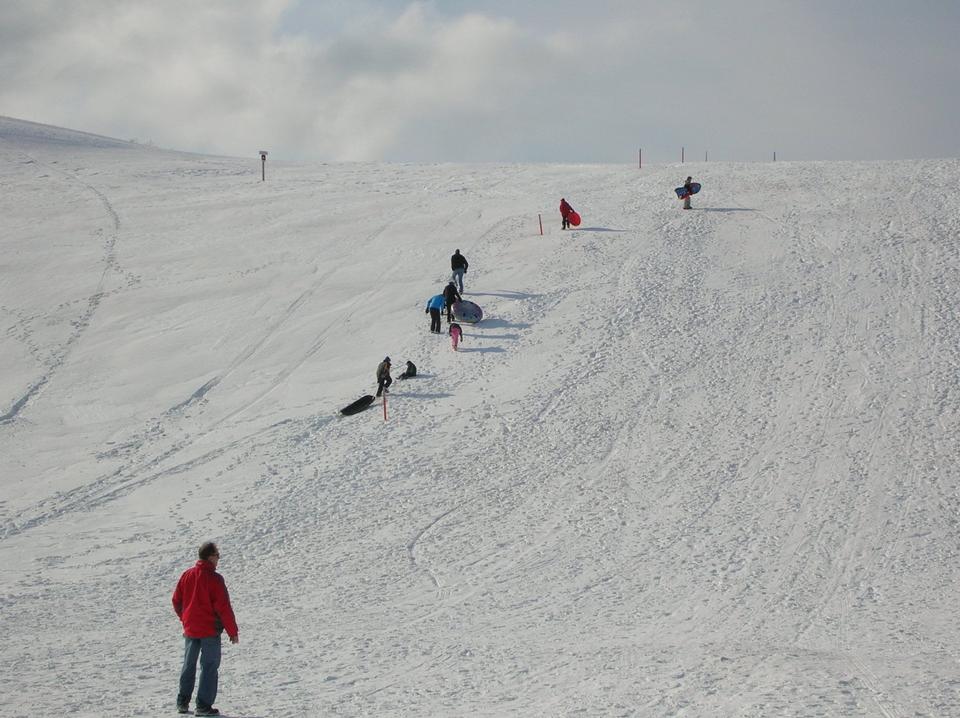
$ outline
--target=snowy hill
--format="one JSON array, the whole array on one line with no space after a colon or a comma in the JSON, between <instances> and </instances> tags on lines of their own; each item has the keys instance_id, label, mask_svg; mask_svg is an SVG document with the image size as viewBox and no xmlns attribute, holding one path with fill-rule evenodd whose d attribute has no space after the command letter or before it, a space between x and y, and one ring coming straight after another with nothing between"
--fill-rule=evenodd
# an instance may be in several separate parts
<instances>
[{"instance_id":1,"label":"snowy hill","mask_svg":"<svg viewBox=\"0 0 960 718\"><path fill-rule=\"evenodd\" d=\"M270 160L262 183L258 158L230 159L175 153L0 117L2 252L0 256L0 453L0 601L3 631L0 716L172 714L182 641L169 593L203 540L216 539L240 626L241 644L225 647L218 704L226 715L455 716L939 716L960 715L959 395L960 161L592 166L293 164ZM454 354L446 336L430 335L423 303L442 288L456 247L470 260L465 291L488 315ZM398 372L412 358L422 376L395 384L387 406L342 419L335 410L375 388L374 369L387 354ZM672 191L688 173L705 186L690 212L681 211ZM576 231L560 232L556 206L563 195L585 218Z\"/></svg>"}]
</instances>

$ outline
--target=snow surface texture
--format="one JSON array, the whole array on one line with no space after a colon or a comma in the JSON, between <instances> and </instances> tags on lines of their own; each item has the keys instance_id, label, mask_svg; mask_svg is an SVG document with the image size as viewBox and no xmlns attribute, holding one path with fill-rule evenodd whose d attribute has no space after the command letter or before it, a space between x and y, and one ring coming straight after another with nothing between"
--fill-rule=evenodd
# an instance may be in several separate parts
<instances>
[{"instance_id":1,"label":"snow surface texture","mask_svg":"<svg viewBox=\"0 0 960 718\"><path fill-rule=\"evenodd\" d=\"M958 489L960 350L960 162L709 164L635 169L623 166L293 165L269 160L263 184L259 161L180 154L2 118L0 418L1 716L172 714L182 647L169 595L203 539L216 539L241 630L240 645L225 644L218 705L230 716L960 716L960 493ZM449 278L449 255L458 247L470 261L465 294L487 314L455 354L446 335L431 335L423 305ZM375 387L374 371L390 354L396 377L410 358L422 373L393 387L385 423L381 406L341 419L336 410ZM705 186L686 213L672 191L688 173ZM556 205L563 195L584 215L582 227L562 233Z\"/></svg>"}]
</instances>

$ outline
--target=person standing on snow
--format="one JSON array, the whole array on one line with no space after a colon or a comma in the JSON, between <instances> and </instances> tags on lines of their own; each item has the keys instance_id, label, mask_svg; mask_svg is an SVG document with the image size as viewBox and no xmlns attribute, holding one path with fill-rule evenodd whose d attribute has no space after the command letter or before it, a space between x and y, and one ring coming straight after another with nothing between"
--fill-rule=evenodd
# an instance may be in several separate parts
<instances>
[{"instance_id":1,"label":"person standing on snow","mask_svg":"<svg viewBox=\"0 0 960 718\"><path fill-rule=\"evenodd\" d=\"M453 281L451 280L445 288L442 295L445 303L447 314L447 319L448 323L453 321L453 303L463 300Z\"/></svg>"},{"instance_id":2,"label":"person standing on snow","mask_svg":"<svg viewBox=\"0 0 960 718\"><path fill-rule=\"evenodd\" d=\"M686 191L683 202L683 209L687 210L691 209L691 201L692 193L691 191L693 182L692 177L688 176L683 186Z\"/></svg>"},{"instance_id":3,"label":"person standing on snow","mask_svg":"<svg viewBox=\"0 0 960 718\"><path fill-rule=\"evenodd\" d=\"M200 661L200 678L196 698L195 716L219 715L219 711L213 707L218 687L218 670L221 659L221 634L225 629L232 644L239 643L238 629L224 579L216 570L220 555L217 545L212 542L206 542L200 547L196 564L181 575L172 597L173 609L182 622L185 647L177 699L178 712L187 713L195 684L197 659Z\"/></svg>"},{"instance_id":4,"label":"person standing on snow","mask_svg":"<svg viewBox=\"0 0 960 718\"><path fill-rule=\"evenodd\" d=\"M392 383L392 379L390 375L390 371L391 363L388 355L377 367L376 376L378 383L378 388L376 394L379 398L388 388Z\"/></svg>"},{"instance_id":5,"label":"person standing on snow","mask_svg":"<svg viewBox=\"0 0 960 718\"><path fill-rule=\"evenodd\" d=\"M562 229L565 230L570 227L569 217L573 210L572 206L568 204L564 198L561 198L559 209L562 217Z\"/></svg>"},{"instance_id":6,"label":"person standing on snow","mask_svg":"<svg viewBox=\"0 0 960 718\"><path fill-rule=\"evenodd\" d=\"M458 345L462 339L462 329L458 323L455 322L450 324L448 330L451 340L452 347L454 351L458 351Z\"/></svg>"},{"instance_id":7,"label":"person standing on snow","mask_svg":"<svg viewBox=\"0 0 960 718\"><path fill-rule=\"evenodd\" d=\"M425 312L431 315L431 333L441 333L441 313L444 303L444 298L443 294L438 294L429 299L426 306Z\"/></svg>"},{"instance_id":8,"label":"person standing on snow","mask_svg":"<svg viewBox=\"0 0 960 718\"><path fill-rule=\"evenodd\" d=\"M468 268L468 263L465 257L460 254L460 250L456 249L454 254L451 257L452 278L459 284L459 292L462 294L464 290L463 282L463 278Z\"/></svg>"}]
</instances>

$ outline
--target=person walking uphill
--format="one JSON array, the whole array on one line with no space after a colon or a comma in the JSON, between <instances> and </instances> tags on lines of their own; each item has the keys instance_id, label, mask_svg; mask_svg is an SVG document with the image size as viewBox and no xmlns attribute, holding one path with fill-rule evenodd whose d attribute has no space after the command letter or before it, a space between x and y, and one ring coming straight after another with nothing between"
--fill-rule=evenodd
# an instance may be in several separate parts
<instances>
[{"instance_id":1,"label":"person walking uphill","mask_svg":"<svg viewBox=\"0 0 960 718\"><path fill-rule=\"evenodd\" d=\"M429 299L426 306L425 312L431 315L431 333L441 333L441 312L444 302L444 298L443 294L438 294Z\"/></svg>"},{"instance_id":2,"label":"person walking uphill","mask_svg":"<svg viewBox=\"0 0 960 718\"><path fill-rule=\"evenodd\" d=\"M686 190L686 194L683 200L683 209L687 210L691 208L691 200L692 194L691 189L692 189L691 185L693 184L692 177L688 176L683 186Z\"/></svg>"},{"instance_id":3,"label":"person walking uphill","mask_svg":"<svg viewBox=\"0 0 960 718\"><path fill-rule=\"evenodd\" d=\"M378 383L378 388L376 394L379 398L388 388L392 383L392 379L390 375L390 371L391 363L388 355L377 367L376 376Z\"/></svg>"},{"instance_id":4,"label":"person walking uphill","mask_svg":"<svg viewBox=\"0 0 960 718\"><path fill-rule=\"evenodd\" d=\"M458 346L462 339L462 329L458 323L454 322L449 325L448 332L451 338L452 349L458 352Z\"/></svg>"},{"instance_id":5,"label":"person walking uphill","mask_svg":"<svg viewBox=\"0 0 960 718\"><path fill-rule=\"evenodd\" d=\"M573 210L572 206L568 204L564 198L561 198L559 209L562 217L562 229L564 230L569 229L570 225L569 217Z\"/></svg>"},{"instance_id":6,"label":"person walking uphill","mask_svg":"<svg viewBox=\"0 0 960 718\"><path fill-rule=\"evenodd\" d=\"M459 284L459 292L462 294L464 290L463 278L469 266L465 257L461 254L459 249L456 249L454 254L451 257L451 266L453 279Z\"/></svg>"},{"instance_id":7,"label":"person walking uphill","mask_svg":"<svg viewBox=\"0 0 960 718\"><path fill-rule=\"evenodd\" d=\"M463 300L453 281L451 280L445 288L443 292L443 296L447 313L447 319L448 323L453 321L453 303Z\"/></svg>"},{"instance_id":8,"label":"person walking uphill","mask_svg":"<svg viewBox=\"0 0 960 718\"><path fill-rule=\"evenodd\" d=\"M213 707L218 687L218 671L221 659L221 634L225 629L231 643L239 643L238 629L224 579L216 570L221 555L215 542L207 542L200 546L197 563L181 575L172 597L173 609L182 622L185 647L177 701L178 712L187 713L195 685L197 660L201 661L195 715L202 716L219 715L219 711Z\"/></svg>"}]
</instances>

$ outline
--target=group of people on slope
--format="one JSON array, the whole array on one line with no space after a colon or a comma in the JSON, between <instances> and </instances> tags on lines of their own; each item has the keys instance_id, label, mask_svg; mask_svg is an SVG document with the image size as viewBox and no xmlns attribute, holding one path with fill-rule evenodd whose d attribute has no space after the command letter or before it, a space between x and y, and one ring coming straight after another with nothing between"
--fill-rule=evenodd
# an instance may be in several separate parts
<instances>
[{"instance_id":1,"label":"group of people on slope","mask_svg":"<svg viewBox=\"0 0 960 718\"><path fill-rule=\"evenodd\" d=\"M184 651L176 704L179 713L188 713L196 682L198 661L200 667L199 686L196 692L195 716L217 716L220 711L213 706L217 695L222 633L226 632L231 643L239 644L239 631L224 579L216 570L220 559L218 544L207 542L200 546L196 563L181 575L172 597L173 609L183 625ZM446 308L452 346L455 351L462 340L462 329L453 319L452 304L462 300L463 280L469 264L458 248L451 257L452 278L441 293L427 301L426 312L431 315L431 333L441 333L441 311ZM390 357L386 356L376 369L378 387L376 396L382 396L392 383ZM562 197L560 207L563 229L570 228L569 217L574 209ZM399 380L416 376L417 368L409 359ZM687 191L682 208L690 209L690 191L693 177L688 176L683 186Z\"/></svg>"},{"instance_id":2,"label":"group of people on slope","mask_svg":"<svg viewBox=\"0 0 960 718\"><path fill-rule=\"evenodd\" d=\"M448 328L453 350L456 351L463 337L462 327L453 320L453 305L462 300L464 276L470 264L457 248L451 258L451 268L452 276L441 293L433 296L427 301L425 313L430 315L431 322L430 329L431 333L441 334L441 312L446 309ZM375 396L380 397L392 383L390 359L388 355L377 367L376 376L378 388ZM413 362L408 360L404 371L399 378L405 379L415 376L417 371Z\"/></svg>"},{"instance_id":3,"label":"group of people on slope","mask_svg":"<svg viewBox=\"0 0 960 718\"><path fill-rule=\"evenodd\" d=\"M452 274L451 278L440 294L435 295L428 299L426 304L425 313L430 315L430 333L442 334L441 312L446 309L448 328L448 333L451 337L452 348L456 351L463 335L462 329L458 323L454 322L453 308L455 303L462 301L463 285L464 276L467 271L469 264L465 256L461 254L460 250L456 249L450 260Z\"/></svg>"}]
</instances>

